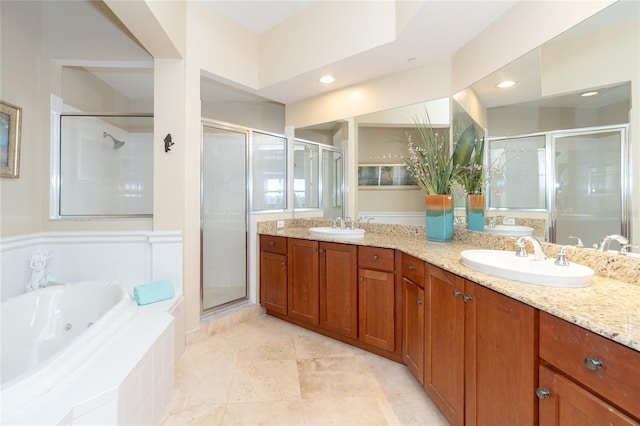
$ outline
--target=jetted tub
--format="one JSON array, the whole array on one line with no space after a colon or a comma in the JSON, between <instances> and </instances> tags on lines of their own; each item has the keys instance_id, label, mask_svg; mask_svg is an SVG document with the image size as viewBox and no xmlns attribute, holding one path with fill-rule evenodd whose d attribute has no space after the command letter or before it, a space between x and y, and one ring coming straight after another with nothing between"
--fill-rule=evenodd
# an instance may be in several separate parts
<instances>
[{"instance_id":1,"label":"jetted tub","mask_svg":"<svg viewBox=\"0 0 640 426\"><path fill-rule=\"evenodd\" d=\"M1 327L0 361L2 405L6 407L35 400L73 372L128 321L136 314L138 307L124 287L116 283L101 281L86 281L52 286L9 299L0 305Z\"/></svg>"}]
</instances>

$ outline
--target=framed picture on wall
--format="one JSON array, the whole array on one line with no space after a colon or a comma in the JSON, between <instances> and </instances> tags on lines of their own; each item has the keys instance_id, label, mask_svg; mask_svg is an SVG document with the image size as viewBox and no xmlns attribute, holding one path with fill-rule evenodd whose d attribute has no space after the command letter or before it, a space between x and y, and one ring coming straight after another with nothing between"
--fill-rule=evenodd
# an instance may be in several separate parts
<instances>
[{"instance_id":1,"label":"framed picture on wall","mask_svg":"<svg viewBox=\"0 0 640 426\"><path fill-rule=\"evenodd\" d=\"M15 178L19 177L20 144L21 134L21 118L22 108L0 101L0 177L8 177Z\"/></svg>"},{"instance_id":2,"label":"framed picture on wall","mask_svg":"<svg viewBox=\"0 0 640 426\"><path fill-rule=\"evenodd\" d=\"M378 189L387 188L391 189L414 188L418 187L414 179L407 170L406 165L402 164L360 164L358 167L358 184L360 189Z\"/></svg>"}]
</instances>

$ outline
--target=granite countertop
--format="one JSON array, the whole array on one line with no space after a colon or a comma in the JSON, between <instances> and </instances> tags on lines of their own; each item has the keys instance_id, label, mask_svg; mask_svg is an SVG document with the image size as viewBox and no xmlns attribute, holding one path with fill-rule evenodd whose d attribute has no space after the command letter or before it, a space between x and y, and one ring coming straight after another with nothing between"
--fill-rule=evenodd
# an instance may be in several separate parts
<instances>
[{"instance_id":1,"label":"granite countertop","mask_svg":"<svg viewBox=\"0 0 640 426\"><path fill-rule=\"evenodd\" d=\"M569 261L590 266L596 271L590 286L581 288L561 288L530 284L500 278L470 269L461 263L461 251L469 249L488 248L503 250L511 249L513 239L463 230L456 230L453 241L446 243L427 242L423 227L394 225L361 226L368 229L363 239L339 239L311 237L307 227L326 226L326 221L292 220L291 225L277 230L275 223L263 222L259 225L259 234L396 249L517 300L566 320L640 352L640 259L628 259L624 256L597 254L587 250L569 250L567 256ZM559 246L550 245L547 251L548 257L554 256Z\"/></svg>"}]
</instances>

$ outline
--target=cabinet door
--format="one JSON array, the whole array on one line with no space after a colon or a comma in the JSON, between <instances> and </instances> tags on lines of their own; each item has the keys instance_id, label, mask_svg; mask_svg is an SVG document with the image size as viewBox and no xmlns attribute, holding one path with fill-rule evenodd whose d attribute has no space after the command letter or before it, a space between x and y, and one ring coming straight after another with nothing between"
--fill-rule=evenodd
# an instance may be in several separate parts
<instances>
[{"instance_id":1,"label":"cabinet door","mask_svg":"<svg viewBox=\"0 0 640 426\"><path fill-rule=\"evenodd\" d=\"M395 274L392 273L359 268L359 339L364 342L389 351L395 351Z\"/></svg>"},{"instance_id":2,"label":"cabinet door","mask_svg":"<svg viewBox=\"0 0 640 426\"><path fill-rule=\"evenodd\" d=\"M320 325L324 328L355 339L357 338L357 247L352 245L329 243L320 243L320 282Z\"/></svg>"},{"instance_id":3,"label":"cabinet door","mask_svg":"<svg viewBox=\"0 0 640 426\"><path fill-rule=\"evenodd\" d=\"M539 391L548 391L548 395L539 402L539 419L540 425L550 426L597 425L636 425L640 424L619 411L615 408L581 387L570 380L548 368L540 365L539 380L540 386Z\"/></svg>"},{"instance_id":4,"label":"cabinet door","mask_svg":"<svg viewBox=\"0 0 640 426\"><path fill-rule=\"evenodd\" d=\"M419 381L422 385L424 378L424 290L405 277L403 280L403 338L402 342L403 350L403 358L409 369Z\"/></svg>"},{"instance_id":5,"label":"cabinet door","mask_svg":"<svg viewBox=\"0 0 640 426\"><path fill-rule=\"evenodd\" d=\"M429 265L425 285L427 303L425 323L425 363L424 386L425 390L442 412L453 425L464 425L464 305L463 301L464 279L441 269Z\"/></svg>"},{"instance_id":6,"label":"cabinet door","mask_svg":"<svg viewBox=\"0 0 640 426\"><path fill-rule=\"evenodd\" d=\"M535 395L537 362L535 328L535 309L494 291L467 281L465 291L465 425L482 425L507 424L523 426L536 424L537 400Z\"/></svg>"},{"instance_id":7,"label":"cabinet door","mask_svg":"<svg viewBox=\"0 0 640 426\"><path fill-rule=\"evenodd\" d=\"M275 311L287 315L287 260L285 255L261 251L260 256L260 296L261 304L267 309Z\"/></svg>"},{"instance_id":8,"label":"cabinet door","mask_svg":"<svg viewBox=\"0 0 640 426\"><path fill-rule=\"evenodd\" d=\"M318 242L308 240L288 239L288 315L293 318L316 325L319 325L319 295L318 278L319 267Z\"/></svg>"}]
</instances>

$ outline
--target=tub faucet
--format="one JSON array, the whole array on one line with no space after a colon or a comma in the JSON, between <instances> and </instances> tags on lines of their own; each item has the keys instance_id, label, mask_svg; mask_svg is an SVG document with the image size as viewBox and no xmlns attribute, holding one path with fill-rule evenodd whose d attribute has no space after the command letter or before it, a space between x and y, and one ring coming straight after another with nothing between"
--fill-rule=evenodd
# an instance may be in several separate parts
<instances>
[{"instance_id":1,"label":"tub faucet","mask_svg":"<svg viewBox=\"0 0 640 426\"><path fill-rule=\"evenodd\" d=\"M534 256L536 261L543 260L547 259L545 252L539 240L535 237L526 235L526 236L519 236L515 243L517 247L516 255L523 257L528 255L525 249L525 245L528 240L532 243L534 250Z\"/></svg>"},{"instance_id":2,"label":"tub faucet","mask_svg":"<svg viewBox=\"0 0 640 426\"><path fill-rule=\"evenodd\" d=\"M604 253L608 252L609 247L611 242L614 240L616 241L622 245L629 244L629 240L625 237L621 235L617 234L613 234L605 237L597 250Z\"/></svg>"}]
</instances>

